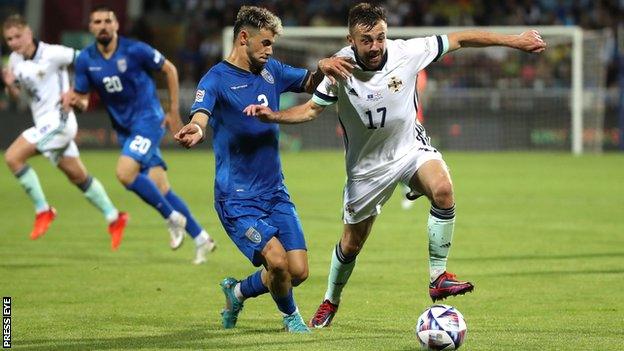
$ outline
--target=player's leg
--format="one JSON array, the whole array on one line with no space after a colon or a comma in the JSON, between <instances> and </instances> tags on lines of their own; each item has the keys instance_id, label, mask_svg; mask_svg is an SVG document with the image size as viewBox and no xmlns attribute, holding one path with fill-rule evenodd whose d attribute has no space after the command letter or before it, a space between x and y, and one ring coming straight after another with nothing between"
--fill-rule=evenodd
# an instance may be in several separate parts
<instances>
[{"instance_id":1,"label":"player's leg","mask_svg":"<svg viewBox=\"0 0 624 351\"><path fill-rule=\"evenodd\" d=\"M88 174L87 170L79 157L78 149L73 140L70 145L59 160L57 165L60 170L67 176L68 180L79 188L90 203L94 205L103 215L108 223L108 230L111 237L111 249L116 250L119 246L123 237L123 232L129 217L127 213L118 211L110 199L104 187L98 179Z\"/></svg>"},{"instance_id":2,"label":"player's leg","mask_svg":"<svg viewBox=\"0 0 624 351\"><path fill-rule=\"evenodd\" d=\"M327 288L323 301L310 321L310 325L320 329L329 326L337 310L341 297L342 292L355 266L356 258L371 231L376 216L381 212L381 208L392 195L397 185L401 169L400 167L391 167L383 172L379 172L379 176L373 176L358 180L348 179L344 189L343 197L343 219L345 223L341 240L332 251L332 255Z\"/></svg>"},{"instance_id":3,"label":"player's leg","mask_svg":"<svg viewBox=\"0 0 624 351\"><path fill-rule=\"evenodd\" d=\"M264 248L261 253L267 272L266 277L267 285L272 297L283 317L283 324L287 332L298 333L306 333L310 331L304 322L300 314L294 299L292 280L289 268L288 256L283 246L277 238L273 237Z\"/></svg>"},{"instance_id":4,"label":"player's leg","mask_svg":"<svg viewBox=\"0 0 624 351\"><path fill-rule=\"evenodd\" d=\"M206 254L216 249L216 244L205 229L204 230L191 213L184 200L177 195L171 188L166 171L163 166L156 166L149 169L149 176L154 182L167 201L171 204L175 211L179 212L186 217L185 231L193 238L195 245L195 257L193 261L194 264L201 264L206 262Z\"/></svg>"},{"instance_id":5,"label":"player's leg","mask_svg":"<svg viewBox=\"0 0 624 351\"><path fill-rule=\"evenodd\" d=\"M162 194L155 183L145 174L141 170L141 164L133 158L125 155L121 155L117 163L116 174L119 181L129 190L133 192L137 195L145 202L160 213L163 218L167 220L168 229L171 237L170 246L172 249L176 249L181 245L184 235L184 228L186 224L186 218L180 213L175 210Z\"/></svg>"},{"instance_id":6,"label":"player's leg","mask_svg":"<svg viewBox=\"0 0 624 351\"><path fill-rule=\"evenodd\" d=\"M14 141L5 152L5 161L8 167L18 180L33 204L35 208L36 215L33 229L30 235L30 239L36 239L45 233L56 215L56 211L47 202L38 177L34 169L29 166L26 162L29 158L37 154L36 140L30 143L26 137L36 138L37 131L34 127L27 130Z\"/></svg>"},{"instance_id":7,"label":"player's leg","mask_svg":"<svg viewBox=\"0 0 624 351\"><path fill-rule=\"evenodd\" d=\"M432 159L423 163L412 177L410 181L410 187L426 195L430 200L432 204L428 221L430 277L430 296L435 301L452 295L463 294L473 290L474 286L469 282L458 281L453 274L446 272L447 260L452 241L455 221L455 205L452 181L445 162L440 159Z\"/></svg>"},{"instance_id":8,"label":"player's leg","mask_svg":"<svg viewBox=\"0 0 624 351\"><path fill-rule=\"evenodd\" d=\"M331 262L329 271L327 287L323 301L310 321L310 325L316 328L322 328L330 325L337 311L341 298L342 292L348 281L356 263L356 259L371 231L376 216L371 216L358 223L352 224L345 224L341 239L332 252Z\"/></svg>"}]
</instances>

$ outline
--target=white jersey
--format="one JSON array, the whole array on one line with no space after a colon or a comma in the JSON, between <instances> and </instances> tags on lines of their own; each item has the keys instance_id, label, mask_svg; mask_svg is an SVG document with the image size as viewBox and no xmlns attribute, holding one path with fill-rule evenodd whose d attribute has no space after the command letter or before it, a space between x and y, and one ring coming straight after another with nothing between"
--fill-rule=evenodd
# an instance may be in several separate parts
<instances>
[{"instance_id":1,"label":"white jersey","mask_svg":"<svg viewBox=\"0 0 624 351\"><path fill-rule=\"evenodd\" d=\"M69 90L69 80L67 67L74 61L76 52L74 49L59 45L53 45L38 41L34 56L30 59L26 59L21 55L15 52L11 53L9 60L9 66L16 78L16 81L20 88L25 90L28 94L31 100L30 105L35 125L40 117L48 114L53 111L56 112L61 112L61 94ZM59 117L67 114L59 113Z\"/></svg>"},{"instance_id":2,"label":"white jersey","mask_svg":"<svg viewBox=\"0 0 624 351\"><path fill-rule=\"evenodd\" d=\"M346 164L347 176L351 179L363 179L383 172L415 148L429 146L423 127L416 122L416 111L417 105L415 89L418 72L443 55L448 49L448 39L445 35L405 40L386 40L386 54L382 68L377 71L366 70L360 63L356 66L351 77L346 80L340 80L333 86L327 76L314 93L313 100L317 104L326 106L337 102L338 115L345 132ZM358 61L353 49L348 46L337 52L335 56L348 57Z\"/></svg>"}]
</instances>

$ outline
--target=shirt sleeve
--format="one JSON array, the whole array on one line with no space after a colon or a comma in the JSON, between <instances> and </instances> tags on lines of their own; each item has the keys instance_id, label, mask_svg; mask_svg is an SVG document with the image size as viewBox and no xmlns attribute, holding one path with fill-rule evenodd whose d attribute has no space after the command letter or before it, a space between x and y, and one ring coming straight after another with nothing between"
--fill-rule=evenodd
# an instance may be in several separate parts
<instances>
[{"instance_id":1,"label":"shirt sleeve","mask_svg":"<svg viewBox=\"0 0 624 351\"><path fill-rule=\"evenodd\" d=\"M337 93L338 85L332 84L329 78L325 77L319 85L313 95L312 99L315 104L322 106L328 106L333 104L337 102L338 98Z\"/></svg>"},{"instance_id":2,"label":"shirt sleeve","mask_svg":"<svg viewBox=\"0 0 624 351\"><path fill-rule=\"evenodd\" d=\"M90 91L90 83L88 75L88 66L86 57L87 53L83 51L76 59L74 67L75 71L75 75L74 90L78 93L85 94Z\"/></svg>"},{"instance_id":3,"label":"shirt sleeve","mask_svg":"<svg viewBox=\"0 0 624 351\"><path fill-rule=\"evenodd\" d=\"M209 72L200 81L195 93L195 99L190 111L189 118L192 118L193 115L198 112L202 112L210 116L214 108L218 94L217 85L218 87L218 81L217 77Z\"/></svg>"},{"instance_id":4,"label":"shirt sleeve","mask_svg":"<svg viewBox=\"0 0 624 351\"><path fill-rule=\"evenodd\" d=\"M141 42L136 42L134 50L136 57L143 67L149 70L157 71L161 69L165 61L165 57L157 50L145 43Z\"/></svg>"},{"instance_id":5,"label":"shirt sleeve","mask_svg":"<svg viewBox=\"0 0 624 351\"><path fill-rule=\"evenodd\" d=\"M67 47L60 45L50 45L48 50L46 52L50 61L55 65L59 67L71 65L74 61L77 55L77 51L75 49Z\"/></svg>"},{"instance_id":6,"label":"shirt sleeve","mask_svg":"<svg viewBox=\"0 0 624 351\"><path fill-rule=\"evenodd\" d=\"M280 93L288 91L293 92L299 93L305 91L305 85L308 79L310 72L306 69L293 67L287 64L282 63L278 61L279 68L281 73L281 86Z\"/></svg>"},{"instance_id":7,"label":"shirt sleeve","mask_svg":"<svg viewBox=\"0 0 624 351\"><path fill-rule=\"evenodd\" d=\"M444 54L448 52L449 46L448 37L445 35L436 35L427 37L410 39L402 42L403 48L412 61L412 66L415 70L417 72L423 69L433 62L434 62L441 58Z\"/></svg>"}]
</instances>

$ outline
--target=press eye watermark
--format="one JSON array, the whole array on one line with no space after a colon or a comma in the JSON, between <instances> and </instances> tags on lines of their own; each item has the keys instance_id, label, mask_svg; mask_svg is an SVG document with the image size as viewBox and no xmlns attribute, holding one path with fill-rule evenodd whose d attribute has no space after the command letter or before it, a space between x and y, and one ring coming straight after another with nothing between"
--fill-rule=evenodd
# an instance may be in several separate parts
<instances>
[{"instance_id":1,"label":"press eye watermark","mask_svg":"<svg viewBox=\"0 0 624 351\"><path fill-rule=\"evenodd\" d=\"M2 321L3 327L3 343L2 341L3 348L11 348L11 296L7 297L3 297Z\"/></svg>"}]
</instances>

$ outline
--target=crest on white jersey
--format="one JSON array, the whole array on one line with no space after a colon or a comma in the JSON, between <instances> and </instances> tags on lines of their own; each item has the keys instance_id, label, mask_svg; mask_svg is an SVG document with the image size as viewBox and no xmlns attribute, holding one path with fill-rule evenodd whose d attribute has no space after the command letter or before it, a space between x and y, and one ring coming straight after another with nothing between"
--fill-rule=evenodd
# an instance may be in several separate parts
<instances>
[{"instance_id":1,"label":"crest on white jersey","mask_svg":"<svg viewBox=\"0 0 624 351\"><path fill-rule=\"evenodd\" d=\"M265 67L261 72L261 76L270 84L274 84L274 79L273 77L268 70L267 71Z\"/></svg>"},{"instance_id":2,"label":"crest on white jersey","mask_svg":"<svg viewBox=\"0 0 624 351\"><path fill-rule=\"evenodd\" d=\"M388 87L391 91L395 93L400 91L403 87L403 83L401 79L395 76L393 76L392 78L391 76L389 83L388 82Z\"/></svg>"},{"instance_id":3,"label":"crest on white jersey","mask_svg":"<svg viewBox=\"0 0 624 351\"><path fill-rule=\"evenodd\" d=\"M123 73L127 70L127 62L125 58L124 58L117 60L117 67L120 72Z\"/></svg>"}]
</instances>

